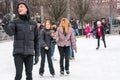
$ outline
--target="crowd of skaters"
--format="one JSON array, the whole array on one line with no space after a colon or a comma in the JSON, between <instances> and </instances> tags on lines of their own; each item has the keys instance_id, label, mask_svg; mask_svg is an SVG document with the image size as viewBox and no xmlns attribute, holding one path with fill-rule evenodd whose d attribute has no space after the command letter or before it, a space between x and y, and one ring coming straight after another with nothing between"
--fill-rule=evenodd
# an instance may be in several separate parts
<instances>
[{"instance_id":1,"label":"crowd of skaters","mask_svg":"<svg viewBox=\"0 0 120 80\"><path fill-rule=\"evenodd\" d=\"M55 50L55 46L57 45L60 57L60 62L59 60L60 68L60 74L63 75L64 75L66 71L66 74L70 74L69 65L69 60L71 60L75 59L74 51L76 53L77 53L76 40L76 36L80 36L79 31L79 21L73 18L70 21L66 18L62 18L59 23L59 24L49 19L45 20L44 24L42 24L40 20L37 20L35 21L30 18L30 10L29 5L25 2L21 1L23 2L18 3L17 7L18 17L19 18L12 20L14 21L9 22L10 18L9 15L5 15L3 18L2 23L3 28L8 35L10 36L14 35L14 47L13 52L15 67L16 71L15 80L21 80L22 76L23 67L23 63L25 66L26 76L26 80L33 80L32 75L33 64L36 65L39 61L39 56L41 57L39 73L41 77L42 76L44 75L45 57L47 57L49 70L50 70L50 74L53 76L55 75L55 71L52 60L56 60L54 54ZM84 30L86 37L86 38L90 38L91 32L98 40L98 44L96 49L98 50L100 47L100 40L101 36L104 43L104 47L106 48L105 35L107 27L108 28L105 22L105 18L100 19L102 20L97 20L94 24L94 28L91 27L89 23L86 23ZM33 63L33 58L35 61L35 63ZM35 60L34 58L33 56L35 56Z\"/></svg>"}]
</instances>

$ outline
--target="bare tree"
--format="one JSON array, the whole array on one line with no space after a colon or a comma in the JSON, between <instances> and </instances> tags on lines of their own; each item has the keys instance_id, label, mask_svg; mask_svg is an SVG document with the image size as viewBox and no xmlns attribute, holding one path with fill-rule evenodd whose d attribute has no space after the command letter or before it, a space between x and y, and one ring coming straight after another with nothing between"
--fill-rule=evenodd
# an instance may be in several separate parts
<instances>
[{"instance_id":1,"label":"bare tree","mask_svg":"<svg viewBox=\"0 0 120 80\"><path fill-rule=\"evenodd\" d=\"M86 15L90 9L90 0L74 0L74 3L73 8L74 6L73 10L77 18L77 20L78 18L82 26L82 35L83 33L83 27L84 19Z\"/></svg>"},{"instance_id":2,"label":"bare tree","mask_svg":"<svg viewBox=\"0 0 120 80\"><path fill-rule=\"evenodd\" d=\"M9 9L10 5L10 0L2 0L0 3L0 15L1 17L7 13L11 12L10 11L10 7Z\"/></svg>"},{"instance_id":3,"label":"bare tree","mask_svg":"<svg viewBox=\"0 0 120 80\"><path fill-rule=\"evenodd\" d=\"M46 9L48 10L46 10L51 18L52 19L56 21L58 21L65 12L67 7L66 6L67 1L65 0L46 0L48 1L44 4L46 4Z\"/></svg>"}]
</instances>

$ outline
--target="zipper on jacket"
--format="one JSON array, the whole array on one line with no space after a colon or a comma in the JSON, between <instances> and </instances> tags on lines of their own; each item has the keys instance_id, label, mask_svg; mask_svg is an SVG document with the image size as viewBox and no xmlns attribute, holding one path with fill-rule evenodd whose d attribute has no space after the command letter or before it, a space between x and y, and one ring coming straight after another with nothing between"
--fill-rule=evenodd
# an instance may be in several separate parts
<instances>
[{"instance_id":1,"label":"zipper on jacket","mask_svg":"<svg viewBox=\"0 0 120 80\"><path fill-rule=\"evenodd\" d=\"M28 36L28 25L29 27L28 22L27 20L25 23L25 40L24 49L24 53L25 55L28 51L28 48L27 50L28 47L27 48L28 43L28 38L27 40Z\"/></svg>"}]
</instances>

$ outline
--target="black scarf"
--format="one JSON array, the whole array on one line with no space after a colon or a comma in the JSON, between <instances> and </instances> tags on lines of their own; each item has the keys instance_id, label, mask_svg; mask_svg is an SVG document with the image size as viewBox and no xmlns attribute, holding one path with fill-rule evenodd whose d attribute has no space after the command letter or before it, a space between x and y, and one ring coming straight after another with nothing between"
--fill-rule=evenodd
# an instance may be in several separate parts
<instances>
[{"instance_id":1,"label":"black scarf","mask_svg":"<svg viewBox=\"0 0 120 80\"><path fill-rule=\"evenodd\" d=\"M64 27L63 29L63 33L65 37L66 36L66 32Z\"/></svg>"},{"instance_id":2,"label":"black scarf","mask_svg":"<svg viewBox=\"0 0 120 80\"><path fill-rule=\"evenodd\" d=\"M25 15L19 15L19 18L22 20L26 20L24 21L29 20L29 18L27 14Z\"/></svg>"}]
</instances>

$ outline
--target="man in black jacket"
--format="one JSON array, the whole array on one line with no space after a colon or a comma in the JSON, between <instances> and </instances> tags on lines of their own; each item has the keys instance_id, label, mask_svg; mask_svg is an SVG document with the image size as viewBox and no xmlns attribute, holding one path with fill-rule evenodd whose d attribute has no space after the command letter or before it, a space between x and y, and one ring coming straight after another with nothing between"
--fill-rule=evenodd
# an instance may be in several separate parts
<instances>
[{"instance_id":1,"label":"man in black jacket","mask_svg":"<svg viewBox=\"0 0 120 80\"><path fill-rule=\"evenodd\" d=\"M39 59L39 39L38 34L37 23L36 23L32 20L30 18L30 11L29 7L27 3L22 1L23 2L19 2L17 6L18 18L14 20L9 23L9 15L4 16L3 18L2 25L7 34L10 36L14 35L14 47L13 52L14 60L16 71L16 73L15 80L21 80L22 76L23 67L23 63L25 64L26 78L26 80L33 80L32 77L33 61L33 57L35 54L35 63L33 64L37 64Z\"/></svg>"}]
</instances>

